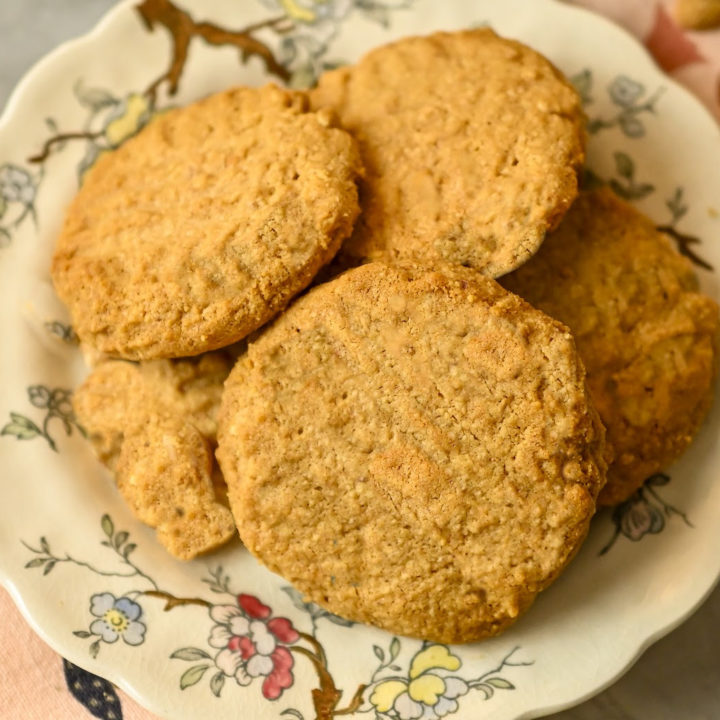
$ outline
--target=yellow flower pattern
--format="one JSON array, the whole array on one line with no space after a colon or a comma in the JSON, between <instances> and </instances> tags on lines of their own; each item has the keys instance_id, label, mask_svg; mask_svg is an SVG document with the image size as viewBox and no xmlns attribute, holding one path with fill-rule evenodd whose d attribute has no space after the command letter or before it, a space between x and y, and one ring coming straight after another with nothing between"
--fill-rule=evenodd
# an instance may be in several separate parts
<instances>
[{"instance_id":1,"label":"yellow flower pattern","mask_svg":"<svg viewBox=\"0 0 720 720\"><path fill-rule=\"evenodd\" d=\"M411 661L408 678L390 678L377 684L370 697L370 702L379 714L384 714L394 711L399 718L410 720L420 718L433 720L455 712L459 706L455 699L469 691L469 685L459 677L446 675L448 671L457 671L461 666L461 660L450 652L445 645L429 645L417 653Z\"/></svg>"},{"instance_id":2,"label":"yellow flower pattern","mask_svg":"<svg viewBox=\"0 0 720 720\"><path fill-rule=\"evenodd\" d=\"M415 0L260 0L269 10L281 12L291 23L279 44L278 61L291 72L289 83L292 87L302 88L312 85L323 71L343 60L329 55L329 48L340 33L342 25L354 14L361 16L382 26L388 25L393 11L410 7Z\"/></svg>"},{"instance_id":3,"label":"yellow flower pattern","mask_svg":"<svg viewBox=\"0 0 720 720\"><path fill-rule=\"evenodd\" d=\"M370 702L373 704L378 712L383 713L390 711L396 698L407 688L408 684L405 680L387 680L377 685L370 698Z\"/></svg>"},{"instance_id":4,"label":"yellow flower pattern","mask_svg":"<svg viewBox=\"0 0 720 720\"><path fill-rule=\"evenodd\" d=\"M459 708L458 699L472 690L481 693L487 701L499 690L513 690L515 686L500 674L505 668L527 666L533 662L515 661L513 657L519 648L514 648L495 666L476 678L464 679L456 674L462 667L462 660L450 651L447 646L438 644L426 644L412 656L406 677L395 675L378 679L378 675L387 670L399 672L401 667L394 664L401 651L400 639L392 638L387 659L384 650L374 645L374 653L381 662L372 677L372 681L368 689L367 704L364 711L375 710L376 720L436 720L454 714Z\"/></svg>"},{"instance_id":5,"label":"yellow flower pattern","mask_svg":"<svg viewBox=\"0 0 720 720\"><path fill-rule=\"evenodd\" d=\"M105 138L111 147L117 147L141 129L146 123L151 111L149 100L146 96L135 93L131 93L124 103L121 113L112 118L105 127L104 134Z\"/></svg>"},{"instance_id":6,"label":"yellow flower pattern","mask_svg":"<svg viewBox=\"0 0 720 720\"><path fill-rule=\"evenodd\" d=\"M410 678L417 678L429 669L444 669L452 671L458 670L461 665L460 659L456 656L451 654L445 645L431 645L416 655L412 662L410 669Z\"/></svg>"},{"instance_id":7,"label":"yellow flower pattern","mask_svg":"<svg viewBox=\"0 0 720 720\"><path fill-rule=\"evenodd\" d=\"M281 0L281 4L287 15L293 19L301 22L312 23L316 20L317 14L313 9L299 3L298 0ZM326 0L311 0L316 4Z\"/></svg>"}]
</instances>

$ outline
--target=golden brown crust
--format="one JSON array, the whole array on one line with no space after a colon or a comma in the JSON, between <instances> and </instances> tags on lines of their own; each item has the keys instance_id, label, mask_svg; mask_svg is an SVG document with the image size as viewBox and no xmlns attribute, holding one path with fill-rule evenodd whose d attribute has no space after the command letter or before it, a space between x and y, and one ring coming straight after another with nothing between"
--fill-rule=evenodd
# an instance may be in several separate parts
<instances>
[{"instance_id":1,"label":"golden brown crust","mask_svg":"<svg viewBox=\"0 0 720 720\"><path fill-rule=\"evenodd\" d=\"M314 107L331 107L358 142L368 172L360 186L363 212L352 236L341 251L353 264L366 260L418 259L428 262L444 261L473 267L495 278L523 263L539 246L547 230L555 227L577 193L577 172L584 159L584 119L577 93L546 59L522 44L501 38L487 28L406 38L371 51L355 65L324 74L310 96Z\"/></svg>"},{"instance_id":2,"label":"golden brown crust","mask_svg":"<svg viewBox=\"0 0 720 720\"><path fill-rule=\"evenodd\" d=\"M213 482L214 458L212 444L192 425L172 416L148 417L142 432L131 432L125 435L115 469L119 491L137 518L157 531L158 540L176 558L187 560L222 545L235 535L235 525L228 507L218 500Z\"/></svg>"},{"instance_id":3,"label":"golden brown crust","mask_svg":"<svg viewBox=\"0 0 720 720\"><path fill-rule=\"evenodd\" d=\"M430 271L414 266L391 267L375 263L351 271L303 296L254 341L227 380L219 418L218 455L243 541L263 562L317 602L339 614L396 632L444 642L467 641L498 633L514 621L568 562L585 536L604 477L604 431L588 399L583 370L568 331L477 272L459 267Z\"/></svg>"},{"instance_id":4,"label":"golden brown crust","mask_svg":"<svg viewBox=\"0 0 720 720\"><path fill-rule=\"evenodd\" d=\"M139 134L95 164L69 209L53 258L52 276L59 295L70 308L74 328L84 344L109 355L138 359L187 356L229 345L248 334L283 309L292 296L307 286L320 267L330 260L350 231L358 211L356 177L361 168L355 144L346 132L333 127L328 113L309 112L305 96L269 85L259 89L235 88L158 116Z\"/></svg>"},{"instance_id":5,"label":"golden brown crust","mask_svg":"<svg viewBox=\"0 0 720 720\"><path fill-rule=\"evenodd\" d=\"M708 29L720 26L720 0L675 0L673 8L673 14L680 25L685 28L699 30Z\"/></svg>"},{"instance_id":6,"label":"golden brown crust","mask_svg":"<svg viewBox=\"0 0 720 720\"><path fill-rule=\"evenodd\" d=\"M98 365L75 393L73 403L80 424L84 427L100 458L115 473L118 489L138 519L157 529L160 542L176 557L186 560L223 544L235 534L235 525L225 502L225 490L213 453L216 442L216 419L223 383L232 366L232 358L224 353L216 352L188 360L156 360L138 364L110 359Z\"/></svg>"},{"instance_id":7,"label":"golden brown crust","mask_svg":"<svg viewBox=\"0 0 720 720\"><path fill-rule=\"evenodd\" d=\"M612 506L628 498L648 476L664 468L686 450L711 404L718 326L718 304L698 292L698 282L689 262L675 251L666 237L657 231L651 221L606 189L581 195L557 230L549 236L534 259L503 279L503 285L570 327L588 372L588 383L616 456L608 471L608 482L598 501Z\"/></svg>"}]
</instances>

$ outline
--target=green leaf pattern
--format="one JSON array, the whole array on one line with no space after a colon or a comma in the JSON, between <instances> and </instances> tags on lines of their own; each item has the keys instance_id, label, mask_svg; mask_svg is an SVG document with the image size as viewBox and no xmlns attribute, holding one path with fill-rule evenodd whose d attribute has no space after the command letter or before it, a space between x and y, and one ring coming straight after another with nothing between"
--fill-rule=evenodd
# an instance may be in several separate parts
<instances>
[{"instance_id":1,"label":"green leaf pattern","mask_svg":"<svg viewBox=\"0 0 720 720\"><path fill-rule=\"evenodd\" d=\"M10 420L0 430L0 436L12 437L18 440L31 440L37 438L44 438L51 450L57 451L56 441L49 431L53 420L59 420L67 436L72 434L74 428L83 436L85 432L77 423L71 402L71 391L61 388L53 388L43 385L34 385L27 388L28 400L33 407L46 411L40 425L26 415L16 412L9 412Z\"/></svg>"},{"instance_id":2,"label":"green leaf pattern","mask_svg":"<svg viewBox=\"0 0 720 720\"><path fill-rule=\"evenodd\" d=\"M0 435L7 435L12 436L19 440L27 440L43 434L41 430L31 419L18 413L10 412L10 422L5 425L0 432Z\"/></svg>"},{"instance_id":3,"label":"green leaf pattern","mask_svg":"<svg viewBox=\"0 0 720 720\"><path fill-rule=\"evenodd\" d=\"M210 658L209 654L203 650L198 648L188 647L177 650L170 655L170 658L188 661L196 661Z\"/></svg>"},{"instance_id":4,"label":"green leaf pattern","mask_svg":"<svg viewBox=\"0 0 720 720\"><path fill-rule=\"evenodd\" d=\"M182 691L189 687L198 683L202 678L210 666L207 664L203 665L199 665L191 667L183 673L180 679L180 687Z\"/></svg>"}]
</instances>

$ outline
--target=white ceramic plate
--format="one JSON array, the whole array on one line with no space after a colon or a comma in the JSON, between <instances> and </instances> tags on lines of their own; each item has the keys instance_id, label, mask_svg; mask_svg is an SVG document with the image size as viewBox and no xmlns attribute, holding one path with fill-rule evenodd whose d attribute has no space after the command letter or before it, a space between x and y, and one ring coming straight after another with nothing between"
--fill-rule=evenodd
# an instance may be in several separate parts
<instances>
[{"instance_id":1,"label":"white ceramic plate","mask_svg":"<svg viewBox=\"0 0 720 720\"><path fill-rule=\"evenodd\" d=\"M92 34L64 46L40 63L17 89L0 124L0 272L3 392L0 401L2 504L0 508L1 578L37 632L69 660L114 681L153 711L168 718L264 718L326 719L343 714L368 719L452 717L503 720L533 717L577 703L612 682L652 642L681 622L708 594L720 572L720 508L718 406L688 455L665 475L655 476L630 503L597 517L588 542L568 571L515 627L500 638L469 646L429 645L344 621L306 603L280 579L264 570L238 544L189 565L173 561L129 514L74 424L67 396L85 371L64 312L53 294L47 270L55 234L82 172L102 152L126 140L155 111L237 83L258 84L281 76L300 86L325 67L354 59L367 48L403 35L485 24L535 46L575 79L584 96L591 127L589 161L592 171L676 233L677 241L700 262L719 267L720 131L699 104L656 69L642 48L617 28L591 14L546 0L443 0L177 0L184 10L166 0L127 1L115 8ZM718 297L717 274L698 265L704 290ZM171 79L177 78L179 93L168 97ZM180 51L189 39L187 60Z\"/></svg>"}]
</instances>

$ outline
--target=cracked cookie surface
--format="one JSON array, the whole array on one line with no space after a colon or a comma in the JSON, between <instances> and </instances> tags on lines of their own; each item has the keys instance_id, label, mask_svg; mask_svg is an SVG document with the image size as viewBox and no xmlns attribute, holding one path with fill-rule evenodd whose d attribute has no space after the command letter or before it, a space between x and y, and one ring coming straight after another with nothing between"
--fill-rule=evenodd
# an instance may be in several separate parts
<instances>
[{"instance_id":1,"label":"cracked cookie surface","mask_svg":"<svg viewBox=\"0 0 720 720\"><path fill-rule=\"evenodd\" d=\"M607 189L581 194L558 229L548 237L536 256L515 272L502 279L503 285L570 328L588 372L588 383L616 457L608 469L608 481L599 498L601 504L614 505L628 498L649 476L665 468L687 449L711 405L713 379L717 362L718 306L712 299L700 293L692 265L673 248L668 238L656 230L651 221Z\"/></svg>"},{"instance_id":2,"label":"cracked cookie surface","mask_svg":"<svg viewBox=\"0 0 720 720\"><path fill-rule=\"evenodd\" d=\"M59 296L69 306L74 328L84 345L104 354L132 359L151 359L194 355L234 343L270 319L331 259L351 229L358 211L356 177L361 168L355 144L347 133L332 126L330 114L309 112L305 95L268 85L262 88L235 88L157 116L135 137L100 158L90 170L69 209L53 256L52 275Z\"/></svg>"},{"instance_id":3,"label":"cracked cookie surface","mask_svg":"<svg viewBox=\"0 0 720 720\"><path fill-rule=\"evenodd\" d=\"M555 227L577 193L577 171L584 158L584 119L578 94L548 60L526 46L498 36L487 28L406 38L371 51L355 65L325 73L310 94L313 107L333 109L358 142L367 172L360 185L362 213L353 233L341 250L340 264L351 265L367 260L417 259L427 263L441 261L473 267L495 278L522 264L538 248L547 230Z\"/></svg>"},{"instance_id":4,"label":"cracked cookie surface","mask_svg":"<svg viewBox=\"0 0 720 720\"><path fill-rule=\"evenodd\" d=\"M111 360L99 364L75 393L73 403L78 419L87 432L101 461L114 473L119 491L137 518L158 530L158 539L172 555L186 560L223 544L235 535L234 521L226 503L225 485L214 458L216 439L216 419L223 383L232 366L232 357L216 352L187 360L159 360L139 363Z\"/></svg>"},{"instance_id":5,"label":"cracked cookie surface","mask_svg":"<svg viewBox=\"0 0 720 720\"><path fill-rule=\"evenodd\" d=\"M588 398L583 369L568 330L475 271L455 266L436 270L371 263L350 271L304 295L258 337L227 379L219 417L218 454L242 540L260 560L316 602L338 614L395 632L444 642L467 641L498 633L514 621L569 562L585 536L604 477L604 431Z\"/></svg>"}]
</instances>

